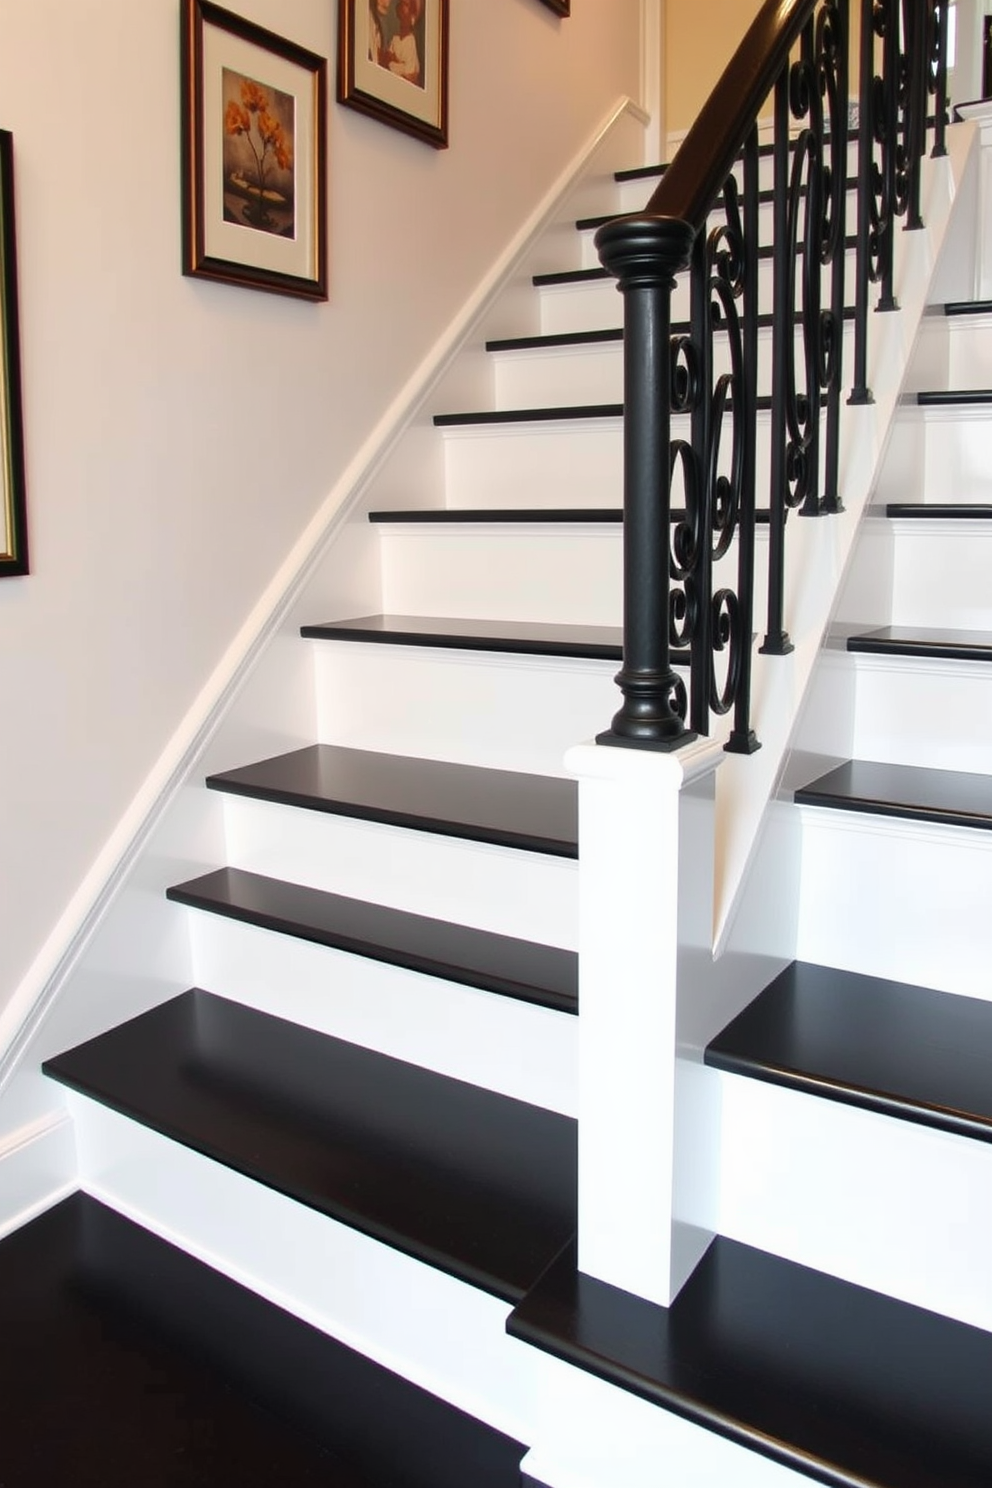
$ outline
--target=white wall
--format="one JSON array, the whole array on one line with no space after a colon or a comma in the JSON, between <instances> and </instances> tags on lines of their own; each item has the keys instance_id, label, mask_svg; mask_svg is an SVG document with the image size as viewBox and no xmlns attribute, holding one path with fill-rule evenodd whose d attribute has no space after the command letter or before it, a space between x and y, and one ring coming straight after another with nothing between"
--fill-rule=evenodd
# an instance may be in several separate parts
<instances>
[{"instance_id":1,"label":"white wall","mask_svg":"<svg viewBox=\"0 0 992 1488\"><path fill-rule=\"evenodd\" d=\"M436 151L332 103L330 110L330 302L322 307L184 278L179 273L178 0L0 0L0 126L14 132L31 576L0 583L0 1011L11 1000L67 903L268 581L374 424L526 215L617 96L639 92L639 0L581 0L563 23L535 0L451 0L450 150ZM241 13L330 58L333 79L337 25L335 0L238 0Z\"/></svg>"}]
</instances>

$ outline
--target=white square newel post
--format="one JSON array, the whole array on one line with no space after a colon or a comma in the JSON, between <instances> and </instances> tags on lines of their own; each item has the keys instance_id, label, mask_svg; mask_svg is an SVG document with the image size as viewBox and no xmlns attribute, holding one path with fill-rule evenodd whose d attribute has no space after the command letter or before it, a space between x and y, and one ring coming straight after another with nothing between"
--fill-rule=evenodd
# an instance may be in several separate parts
<instances>
[{"instance_id":1,"label":"white square newel post","mask_svg":"<svg viewBox=\"0 0 992 1488\"><path fill-rule=\"evenodd\" d=\"M714 1180L714 1156L707 1138L708 1120L691 1120L693 1050L679 1051L679 999L694 958L712 958L715 769L724 755L720 744L703 739L672 752L582 744L568 751L565 767L579 780L579 868L580 900L579 979L579 1270L663 1306L670 1305L713 1238L705 1226L708 1191Z\"/></svg>"}]
</instances>

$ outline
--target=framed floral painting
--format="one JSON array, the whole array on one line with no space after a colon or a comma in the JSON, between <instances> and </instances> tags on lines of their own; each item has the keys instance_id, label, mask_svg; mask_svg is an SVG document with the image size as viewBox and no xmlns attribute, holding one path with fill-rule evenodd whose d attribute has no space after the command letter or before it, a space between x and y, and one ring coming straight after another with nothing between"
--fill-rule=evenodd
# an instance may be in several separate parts
<instances>
[{"instance_id":1,"label":"framed floral painting","mask_svg":"<svg viewBox=\"0 0 992 1488\"><path fill-rule=\"evenodd\" d=\"M340 0L338 79L338 101L441 149L448 145L448 0Z\"/></svg>"},{"instance_id":2,"label":"framed floral painting","mask_svg":"<svg viewBox=\"0 0 992 1488\"><path fill-rule=\"evenodd\" d=\"M314 300L327 299L326 210L327 60L206 0L182 0L183 273Z\"/></svg>"},{"instance_id":3,"label":"framed floral painting","mask_svg":"<svg viewBox=\"0 0 992 1488\"><path fill-rule=\"evenodd\" d=\"M26 512L19 348L12 134L0 130L0 577L22 575L28 572Z\"/></svg>"}]
</instances>

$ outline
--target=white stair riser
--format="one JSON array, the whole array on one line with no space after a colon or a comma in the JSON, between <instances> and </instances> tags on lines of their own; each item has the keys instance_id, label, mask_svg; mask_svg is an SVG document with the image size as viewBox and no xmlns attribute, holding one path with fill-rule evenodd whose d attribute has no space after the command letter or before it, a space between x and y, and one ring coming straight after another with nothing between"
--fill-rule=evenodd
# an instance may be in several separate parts
<instances>
[{"instance_id":1,"label":"white stair riser","mask_svg":"<svg viewBox=\"0 0 992 1488\"><path fill-rule=\"evenodd\" d=\"M802 809L802 861L797 959L990 1000L992 992L988 969L992 955L992 924L988 915L989 886L992 881L992 832L879 817L861 813L810 807Z\"/></svg>"},{"instance_id":2,"label":"white stair riser","mask_svg":"<svg viewBox=\"0 0 992 1488\"><path fill-rule=\"evenodd\" d=\"M495 382L495 406L499 409L557 407L622 401L624 388L622 342L600 344L526 349L493 353ZM771 391L772 331L764 327L759 334L758 394L767 396ZM731 355L726 335L716 336L714 347L714 377L731 372ZM853 360L853 342L851 336L845 336L845 362L849 368ZM798 332L795 345L797 360L803 355ZM850 378L846 374L843 385L848 386Z\"/></svg>"},{"instance_id":3,"label":"white stair riser","mask_svg":"<svg viewBox=\"0 0 992 1488\"><path fill-rule=\"evenodd\" d=\"M392 646L315 642L320 742L399 752L419 757L449 759L460 763L546 775L563 775L565 750L607 728L622 699L613 681L619 664L607 662L581 662Z\"/></svg>"},{"instance_id":4,"label":"white stair riser","mask_svg":"<svg viewBox=\"0 0 992 1488\"><path fill-rule=\"evenodd\" d=\"M450 509L492 508L502 510L526 506L553 508L609 507L622 504L623 478L623 424L619 417L457 427L445 429L446 506ZM756 469L757 505L766 505L769 482L768 413L759 411ZM672 420L673 437L689 438L689 419L684 415ZM730 432L727 422L723 458L729 458ZM681 491L676 491L674 502L681 505Z\"/></svg>"},{"instance_id":5,"label":"white stair riser","mask_svg":"<svg viewBox=\"0 0 992 1488\"><path fill-rule=\"evenodd\" d=\"M577 863L573 860L487 845L244 798L228 797L225 804L228 865L316 888L547 944L573 948L577 945Z\"/></svg>"},{"instance_id":6,"label":"white stair riser","mask_svg":"<svg viewBox=\"0 0 992 1488\"><path fill-rule=\"evenodd\" d=\"M884 761L896 764L986 773L989 755L988 740L992 733L992 665L984 663L830 652L820 660L798 738L799 747L826 755Z\"/></svg>"},{"instance_id":7,"label":"white stair riser","mask_svg":"<svg viewBox=\"0 0 992 1488\"><path fill-rule=\"evenodd\" d=\"M897 414L878 492L878 502L992 503L992 463L988 458L988 434L991 410L987 407L962 405L945 408L908 405Z\"/></svg>"},{"instance_id":8,"label":"white stair riser","mask_svg":"<svg viewBox=\"0 0 992 1488\"><path fill-rule=\"evenodd\" d=\"M923 320L907 385L917 391L938 388L965 389L980 389L992 386L992 315L945 316L937 309Z\"/></svg>"},{"instance_id":9,"label":"white stair riser","mask_svg":"<svg viewBox=\"0 0 992 1488\"><path fill-rule=\"evenodd\" d=\"M618 214L640 211L644 207L653 186L652 181L637 183L621 183L619 190L621 200L630 204L618 209ZM581 241L581 262L583 267L597 267L601 263L595 245L596 229L581 229L578 234ZM761 245L771 244L773 238L773 205L769 201L759 205L759 241ZM712 213L709 220L710 228L726 225L726 211L719 209Z\"/></svg>"},{"instance_id":10,"label":"white stair riser","mask_svg":"<svg viewBox=\"0 0 992 1488\"><path fill-rule=\"evenodd\" d=\"M939 1313L992 1331L992 1253L987 1242L992 1222L992 1145L742 1076L708 1070L718 1087L712 1102L720 1113L721 1179L715 1229L731 1238Z\"/></svg>"},{"instance_id":11,"label":"white stair riser","mask_svg":"<svg viewBox=\"0 0 992 1488\"><path fill-rule=\"evenodd\" d=\"M195 982L213 993L314 1030L499 1093L572 1116L576 1115L577 1018L515 999L431 977L204 912L189 911Z\"/></svg>"},{"instance_id":12,"label":"white stair riser","mask_svg":"<svg viewBox=\"0 0 992 1488\"><path fill-rule=\"evenodd\" d=\"M614 328L622 323L623 311L616 282L612 277L574 283L544 284L537 286L540 296L540 325L542 335L589 330ZM771 258L761 258L758 267L758 300L760 313L770 313L773 308L773 264ZM674 323L687 321L690 314L690 291L688 274L684 272L679 275L671 303L671 316ZM802 275L799 271L796 283L796 306L802 306ZM853 254L849 254L849 279L853 281Z\"/></svg>"},{"instance_id":13,"label":"white stair riser","mask_svg":"<svg viewBox=\"0 0 992 1488\"><path fill-rule=\"evenodd\" d=\"M987 633L992 630L989 577L992 572L992 521L893 521L893 624L968 629Z\"/></svg>"},{"instance_id":14,"label":"white stair riser","mask_svg":"<svg viewBox=\"0 0 992 1488\"><path fill-rule=\"evenodd\" d=\"M74 1093L69 1098L80 1151L80 1182L84 1191L298 1317L447 1401L523 1441L531 1437L534 1388L529 1350L504 1334L509 1305L404 1255Z\"/></svg>"},{"instance_id":15,"label":"white stair riser","mask_svg":"<svg viewBox=\"0 0 992 1488\"><path fill-rule=\"evenodd\" d=\"M621 524L471 523L383 528L383 601L387 614L435 615L450 618L620 626L623 620ZM766 522L757 525L755 593L765 595L769 530ZM714 587L735 587L738 557L736 543L714 567Z\"/></svg>"},{"instance_id":16,"label":"white stair riser","mask_svg":"<svg viewBox=\"0 0 992 1488\"><path fill-rule=\"evenodd\" d=\"M989 764L989 741L992 736L992 664L958 661L941 662L909 658L858 656L855 660L856 694L854 757L941 769L987 773Z\"/></svg>"},{"instance_id":17,"label":"white stair riser","mask_svg":"<svg viewBox=\"0 0 992 1488\"><path fill-rule=\"evenodd\" d=\"M623 213L643 210L662 179L661 175L651 175L616 182L616 188ZM759 190L771 189L774 185L774 160L771 153L761 153L758 163ZM856 176L858 167L857 146L851 142L847 152L847 170L849 179ZM741 190L743 181L743 162L739 161L734 165L733 174ZM772 142L764 133L759 138L760 145ZM673 157L674 149L669 148L668 159ZM849 190L848 197L849 202L853 200L853 194Z\"/></svg>"},{"instance_id":18,"label":"white stair riser","mask_svg":"<svg viewBox=\"0 0 992 1488\"><path fill-rule=\"evenodd\" d=\"M616 626L622 622L622 524L471 523L463 524L413 524L381 528L383 609L385 613L465 618Z\"/></svg>"}]
</instances>

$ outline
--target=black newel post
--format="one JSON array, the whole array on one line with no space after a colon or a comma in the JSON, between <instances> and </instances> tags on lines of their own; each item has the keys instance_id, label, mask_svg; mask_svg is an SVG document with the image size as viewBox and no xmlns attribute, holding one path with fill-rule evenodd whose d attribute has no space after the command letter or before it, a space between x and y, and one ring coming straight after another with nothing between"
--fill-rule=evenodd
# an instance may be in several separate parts
<instances>
[{"instance_id":1,"label":"black newel post","mask_svg":"<svg viewBox=\"0 0 992 1488\"><path fill-rule=\"evenodd\" d=\"M624 631L622 668L616 679L625 699L608 732L597 737L602 744L671 750L697 737L686 728L678 700L683 686L671 667L669 630L671 442L671 296L677 274L689 265L695 233L689 223L667 218L627 217L605 224L595 237L602 264L617 278L625 303L624 371Z\"/></svg>"}]
</instances>

